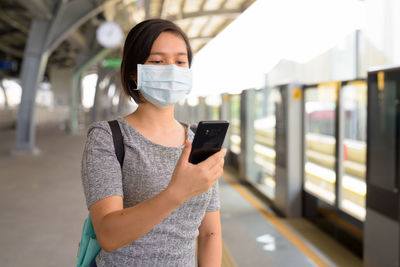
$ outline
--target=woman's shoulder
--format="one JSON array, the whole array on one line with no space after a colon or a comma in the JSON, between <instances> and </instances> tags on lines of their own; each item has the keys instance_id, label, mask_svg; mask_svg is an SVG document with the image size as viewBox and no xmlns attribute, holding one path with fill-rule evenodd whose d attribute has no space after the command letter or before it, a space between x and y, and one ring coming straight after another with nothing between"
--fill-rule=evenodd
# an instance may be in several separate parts
<instances>
[{"instance_id":1,"label":"woman's shoulder","mask_svg":"<svg viewBox=\"0 0 400 267\"><path fill-rule=\"evenodd\" d=\"M87 132L87 138L89 139L93 139L97 140L101 139L105 139L109 142L113 143L113 136L109 121L97 121L89 125ZM130 126L126 123L122 117L119 117L114 120L118 122L124 144L131 143L132 143L134 139L132 135L132 131L130 130Z\"/></svg>"},{"instance_id":2,"label":"woman's shoulder","mask_svg":"<svg viewBox=\"0 0 400 267\"><path fill-rule=\"evenodd\" d=\"M112 135L111 134L111 129L108 122L106 121L97 121L90 124L87 131L87 137L90 137L94 132L97 133L102 134L100 133Z\"/></svg>"}]
</instances>

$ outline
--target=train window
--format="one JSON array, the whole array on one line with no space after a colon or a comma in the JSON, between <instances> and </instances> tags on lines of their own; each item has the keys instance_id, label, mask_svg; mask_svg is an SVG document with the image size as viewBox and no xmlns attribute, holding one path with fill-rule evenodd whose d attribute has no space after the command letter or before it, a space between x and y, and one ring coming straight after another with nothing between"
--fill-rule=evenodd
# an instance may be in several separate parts
<instances>
[{"instance_id":1,"label":"train window","mask_svg":"<svg viewBox=\"0 0 400 267\"><path fill-rule=\"evenodd\" d=\"M361 220L365 220L366 180L366 140L367 106L367 87L366 82L357 81L349 83L342 88L343 117L344 122L340 125L343 125L342 133L343 139L343 146L342 165L343 173L340 181L340 186L341 194L339 194L339 207L347 213Z\"/></svg>"},{"instance_id":2,"label":"train window","mask_svg":"<svg viewBox=\"0 0 400 267\"><path fill-rule=\"evenodd\" d=\"M240 95L231 95L230 98L230 108L231 112L230 121L230 127L231 131L230 140L230 149L233 153L238 154L240 154L241 150L241 145L240 124Z\"/></svg>"},{"instance_id":3,"label":"train window","mask_svg":"<svg viewBox=\"0 0 400 267\"><path fill-rule=\"evenodd\" d=\"M276 158L275 143L276 113L276 100L279 96L279 91L275 88L266 88L256 92L255 97L254 109L255 113L254 128L255 139L254 150L254 177L251 177L252 181L258 189L271 199L274 199L275 193L275 162Z\"/></svg>"},{"instance_id":4,"label":"train window","mask_svg":"<svg viewBox=\"0 0 400 267\"><path fill-rule=\"evenodd\" d=\"M336 156L336 141L335 137L336 127L336 104L338 88L338 83L329 83L325 84L321 84L316 87L305 88L305 96L304 129L305 133L304 140L305 144L304 179L304 189L308 192L332 205L335 203L335 193L336 174L335 170Z\"/></svg>"}]
</instances>

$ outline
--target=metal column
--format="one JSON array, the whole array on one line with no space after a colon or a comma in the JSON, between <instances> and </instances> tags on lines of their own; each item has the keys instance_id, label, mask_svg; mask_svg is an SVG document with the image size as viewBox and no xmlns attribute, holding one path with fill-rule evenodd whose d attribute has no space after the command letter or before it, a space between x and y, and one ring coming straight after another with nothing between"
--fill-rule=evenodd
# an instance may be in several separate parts
<instances>
[{"instance_id":1,"label":"metal column","mask_svg":"<svg viewBox=\"0 0 400 267\"><path fill-rule=\"evenodd\" d=\"M301 217L302 208L302 159L301 148L302 142L301 127L302 90L300 85L292 84L280 86L281 102L276 102L276 141L275 145L276 155L276 174L275 203L279 210L287 217Z\"/></svg>"},{"instance_id":2,"label":"metal column","mask_svg":"<svg viewBox=\"0 0 400 267\"><path fill-rule=\"evenodd\" d=\"M241 95L240 112L240 124L241 146L241 152L239 156L239 169L241 178L247 180L254 175L254 166L253 162L254 158L254 146L255 142L254 138L255 134L254 127L254 121L255 115L254 110L255 94L255 90L251 89L252 90L244 90Z\"/></svg>"},{"instance_id":3,"label":"metal column","mask_svg":"<svg viewBox=\"0 0 400 267\"><path fill-rule=\"evenodd\" d=\"M97 121L97 115L98 101L100 90L100 85L103 81L106 76L106 70L100 67L98 71L98 77L96 83L94 99L93 104L91 111L91 122L93 122Z\"/></svg>"},{"instance_id":4,"label":"metal column","mask_svg":"<svg viewBox=\"0 0 400 267\"><path fill-rule=\"evenodd\" d=\"M220 119L230 121L231 112L230 109L229 94L225 94L223 95L222 96L222 101L220 109ZM230 143L231 127L228 127L228 129L225 140L223 146L224 148L228 148L230 147Z\"/></svg>"},{"instance_id":5,"label":"metal column","mask_svg":"<svg viewBox=\"0 0 400 267\"><path fill-rule=\"evenodd\" d=\"M28 42L25 49L23 64L22 63L21 78L22 92L21 101L18 112L17 122L15 151L27 151L38 152L38 150L35 146L34 142L35 140L34 109L36 93L36 89L40 81L43 76L45 67L49 56L47 52L45 52L46 37L51 24L51 21L41 20L34 20L32 23L29 34Z\"/></svg>"},{"instance_id":6,"label":"metal column","mask_svg":"<svg viewBox=\"0 0 400 267\"><path fill-rule=\"evenodd\" d=\"M72 32L89 19L96 15L104 9L104 0L101 0L94 4L89 0L73 1L66 1L60 0L53 15L48 15L43 19L35 19L31 24L28 41L25 50L21 73L22 95L18 113L16 137L16 145L14 151L18 152L23 151L33 152L38 151L35 145L34 107L37 85L42 79L48 58L52 51Z\"/></svg>"},{"instance_id":7,"label":"metal column","mask_svg":"<svg viewBox=\"0 0 400 267\"><path fill-rule=\"evenodd\" d=\"M80 87L79 85L79 81L82 74L95 64L96 64L106 56L112 51L112 49L106 48L97 53L86 61L74 74L72 79L71 98L70 124L70 130L71 134L78 134L78 119L79 91Z\"/></svg>"}]
</instances>

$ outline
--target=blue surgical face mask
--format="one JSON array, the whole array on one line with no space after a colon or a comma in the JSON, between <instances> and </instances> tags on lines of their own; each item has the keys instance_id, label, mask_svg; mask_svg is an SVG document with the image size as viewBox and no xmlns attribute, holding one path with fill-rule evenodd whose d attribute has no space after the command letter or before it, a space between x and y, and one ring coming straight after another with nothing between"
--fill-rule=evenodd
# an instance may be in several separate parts
<instances>
[{"instance_id":1,"label":"blue surgical face mask","mask_svg":"<svg viewBox=\"0 0 400 267\"><path fill-rule=\"evenodd\" d=\"M165 108L178 102L183 99L186 95L190 93L192 86L192 74L191 69L179 67L175 65L146 65L138 64L137 75L138 79L137 88L141 92L145 99L161 109Z\"/></svg>"}]
</instances>

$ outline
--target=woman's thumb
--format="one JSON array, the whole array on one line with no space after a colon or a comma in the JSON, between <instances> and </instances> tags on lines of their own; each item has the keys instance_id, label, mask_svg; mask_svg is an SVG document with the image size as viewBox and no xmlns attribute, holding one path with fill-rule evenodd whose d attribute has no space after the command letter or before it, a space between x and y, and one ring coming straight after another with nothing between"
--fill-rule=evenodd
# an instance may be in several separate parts
<instances>
[{"instance_id":1,"label":"woman's thumb","mask_svg":"<svg viewBox=\"0 0 400 267\"><path fill-rule=\"evenodd\" d=\"M189 157L191 150L192 145L190 141L186 141L185 144L184 148L180 157L180 161L187 162L188 162L189 158Z\"/></svg>"}]
</instances>

